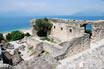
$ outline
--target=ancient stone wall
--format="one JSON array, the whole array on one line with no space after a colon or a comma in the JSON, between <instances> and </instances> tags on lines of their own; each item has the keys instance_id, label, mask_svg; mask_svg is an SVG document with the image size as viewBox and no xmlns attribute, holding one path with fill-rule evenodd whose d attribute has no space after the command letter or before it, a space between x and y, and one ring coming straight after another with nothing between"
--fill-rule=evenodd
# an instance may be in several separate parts
<instances>
[{"instance_id":1,"label":"ancient stone wall","mask_svg":"<svg viewBox=\"0 0 104 69\"><path fill-rule=\"evenodd\" d=\"M70 48L66 51L66 56L69 57L67 56L72 56L73 55L81 52L86 50L90 48L90 39L88 34L85 34L77 38L74 38L70 43L72 44L68 47Z\"/></svg>"},{"instance_id":2,"label":"ancient stone wall","mask_svg":"<svg viewBox=\"0 0 104 69\"><path fill-rule=\"evenodd\" d=\"M40 41L35 39L35 37L27 37L23 39L25 40L25 41L28 45L29 46L31 47L32 45L35 49L36 47L38 43L39 45Z\"/></svg>"},{"instance_id":3,"label":"ancient stone wall","mask_svg":"<svg viewBox=\"0 0 104 69\"><path fill-rule=\"evenodd\" d=\"M65 57L63 56L68 57L81 52L89 48L90 48L90 41L89 34L85 34L78 37L74 38L73 39L69 41L65 41L61 43L57 44L46 41L38 40L35 38L33 37L29 38L31 37L27 38L27 40L28 44L34 47L34 49L40 46L42 46L43 50L48 52L49 53L54 57L59 59Z\"/></svg>"},{"instance_id":4,"label":"ancient stone wall","mask_svg":"<svg viewBox=\"0 0 104 69\"><path fill-rule=\"evenodd\" d=\"M93 25L92 34L92 41L93 43L100 40L104 38L104 22L96 22L98 23L93 23L92 27Z\"/></svg>"},{"instance_id":5,"label":"ancient stone wall","mask_svg":"<svg viewBox=\"0 0 104 69\"><path fill-rule=\"evenodd\" d=\"M84 32L84 28L82 28L84 27L80 28L77 22L76 24L73 22L66 23L64 22L59 22L61 21L57 22L54 22L50 20L53 25L53 27L52 27L50 35L55 37L61 40L66 41L78 36L82 35Z\"/></svg>"},{"instance_id":6,"label":"ancient stone wall","mask_svg":"<svg viewBox=\"0 0 104 69\"><path fill-rule=\"evenodd\" d=\"M92 43L93 43L100 40L104 38L103 33L104 35L104 20L91 21L85 20L80 20L66 19L49 19L50 21L53 25L50 35L59 39L65 41L72 39L74 37L80 36L81 35L85 33L85 27L81 27L82 25L89 24L92 26L92 37L91 35ZM33 34L36 35L36 31L33 27L35 23L36 19L32 19L31 21L31 25L33 29Z\"/></svg>"},{"instance_id":7,"label":"ancient stone wall","mask_svg":"<svg viewBox=\"0 0 104 69\"><path fill-rule=\"evenodd\" d=\"M56 52L62 49L62 47L61 47L57 44L46 41L44 41L37 39L34 37L29 37L25 38L26 41L29 46L33 46L34 50L35 49L39 46L42 46L44 50L50 53Z\"/></svg>"},{"instance_id":8,"label":"ancient stone wall","mask_svg":"<svg viewBox=\"0 0 104 69\"><path fill-rule=\"evenodd\" d=\"M52 54L53 53L55 53L63 49L62 47L57 44L55 44L47 42L43 42L43 46L44 50Z\"/></svg>"}]
</instances>

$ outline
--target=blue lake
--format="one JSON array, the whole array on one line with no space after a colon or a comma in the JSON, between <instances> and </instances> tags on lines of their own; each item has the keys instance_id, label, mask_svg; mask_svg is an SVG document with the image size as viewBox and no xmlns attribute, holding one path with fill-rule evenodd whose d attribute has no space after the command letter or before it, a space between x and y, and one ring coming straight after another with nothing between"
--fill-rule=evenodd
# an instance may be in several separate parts
<instances>
[{"instance_id":1,"label":"blue lake","mask_svg":"<svg viewBox=\"0 0 104 69\"><path fill-rule=\"evenodd\" d=\"M54 18L59 18L72 19L86 20L99 20L104 19L104 16L29 16L25 17L21 16L23 17L0 17L0 32L7 32L15 30L20 29L30 28L30 20L33 18L41 18L45 17ZM86 27L90 29L92 27L88 26Z\"/></svg>"}]
</instances>

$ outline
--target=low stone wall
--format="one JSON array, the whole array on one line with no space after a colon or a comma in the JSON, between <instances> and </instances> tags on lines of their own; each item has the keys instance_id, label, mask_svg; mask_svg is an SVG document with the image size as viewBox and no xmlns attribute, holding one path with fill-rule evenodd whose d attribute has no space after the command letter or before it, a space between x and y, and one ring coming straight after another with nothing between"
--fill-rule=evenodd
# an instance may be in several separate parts
<instances>
[{"instance_id":1,"label":"low stone wall","mask_svg":"<svg viewBox=\"0 0 104 69\"><path fill-rule=\"evenodd\" d=\"M43 48L43 50L48 51L46 52L53 53L59 51L63 48L62 47L55 43L47 42L49 41L44 41L37 39L34 37L29 37L25 38L26 41L29 46L33 46L35 52L36 48L38 48L40 46L44 47Z\"/></svg>"},{"instance_id":2,"label":"low stone wall","mask_svg":"<svg viewBox=\"0 0 104 69\"><path fill-rule=\"evenodd\" d=\"M91 43L89 36L89 34L84 34L84 35L77 38L74 38L70 43L72 44L68 47L70 48L66 51L66 56L69 57L67 56L71 56L75 54L79 53L88 49L89 47L90 49L90 41Z\"/></svg>"},{"instance_id":3,"label":"low stone wall","mask_svg":"<svg viewBox=\"0 0 104 69\"><path fill-rule=\"evenodd\" d=\"M41 41L35 39L35 37L28 37L24 38L24 39L28 46L33 46L35 49L38 43L39 44Z\"/></svg>"},{"instance_id":4,"label":"low stone wall","mask_svg":"<svg viewBox=\"0 0 104 69\"><path fill-rule=\"evenodd\" d=\"M43 42L43 46L44 50L52 54L53 53L57 52L63 49L62 47L56 44L47 42Z\"/></svg>"},{"instance_id":5,"label":"low stone wall","mask_svg":"<svg viewBox=\"0 0 104 69\"><path fill-rule=\"evenodd\" d=\"M89 36L90 38L89 34L84 34L84 35L71 39L73 40L63 42L59 44L55 43L57 44L46 41L38 40L34 38L34 40L31 36L31 38L27 38L27 40L28 44L34 47L34 51L35 49L36 48L39 46L42 46L43 50L47 51L48 52L54 57L57 59L63 59L64 57L68 57L81 52L89 48L90 48L90 40Z\"/></svg>"}]
</instances>

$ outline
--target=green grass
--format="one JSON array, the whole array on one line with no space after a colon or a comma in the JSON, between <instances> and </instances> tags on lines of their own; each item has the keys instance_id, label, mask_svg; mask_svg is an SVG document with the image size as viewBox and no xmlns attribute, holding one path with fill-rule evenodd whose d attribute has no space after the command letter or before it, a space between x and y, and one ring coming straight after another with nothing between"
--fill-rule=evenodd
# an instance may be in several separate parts
<instances>
[{"instance_id":1,"label":"green grass","mask_svg":"<svg viewBox=\"0 0 104 69\"><path fill-rule=\"evenodd\" d=\"M56 42L51 40L47 37L41 37L40 40L46 40L52 43L56 43Z\"/></svg>"},{"instance_id":2,"label":"green grass","mask_svg":"<svg viewBox=\"0 0 104 69\"><path fill-rule=\"evenodd\" d=\"M47 37L43 37L39 39L41 40L45 40L49 41L51 40Z\"/></svg>"}]
</instances>

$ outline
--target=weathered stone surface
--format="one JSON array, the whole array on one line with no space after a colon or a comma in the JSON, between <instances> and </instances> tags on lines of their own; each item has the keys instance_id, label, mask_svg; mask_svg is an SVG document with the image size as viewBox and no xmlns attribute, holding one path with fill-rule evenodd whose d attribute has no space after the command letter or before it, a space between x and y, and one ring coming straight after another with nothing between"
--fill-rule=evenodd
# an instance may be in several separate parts
<instances>
[{"instance_id":1,"label":"weathered stone surface","mask_svg":"<svg viewBox=\"0 0 104 69\"><path fill-rule=\"evenodd\" d=\"M20 55L20 53L18 49L17 48L14 52L13 58L12 59L13 65L17 65L18 64L23 60Z\"/></svg>"},{"instance_id":2,"label":"weathered stone surface","mask_svg":"<svg viewBox=\"0 0 104 69\"><path fill-rule=\"evenodd\" d=\"M79 54L73 56L62 60L61 62L60 60L61 64L62 65L57 66L57 68L55 69L104 69L104 45L102 46L98 46L94 48L92 48Z\"/></svg>"},{"instance_id":3,"label":"weathered stone surface","mask_svg":"<svg viewBox=\"0 0 104 69\"><path fill-rule=\"evenodd\" d=\"M19 65L14 68L18 69L54 69L58 63L57 62L55 59L48 55L47 57L46 55L41 57L36 57L28 61L24 61L19 64Z\"/></svg>"}]
</instances>

